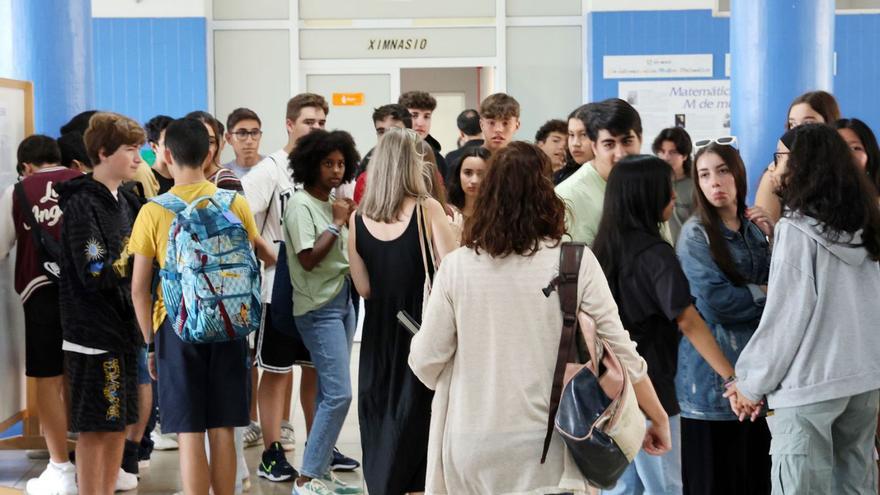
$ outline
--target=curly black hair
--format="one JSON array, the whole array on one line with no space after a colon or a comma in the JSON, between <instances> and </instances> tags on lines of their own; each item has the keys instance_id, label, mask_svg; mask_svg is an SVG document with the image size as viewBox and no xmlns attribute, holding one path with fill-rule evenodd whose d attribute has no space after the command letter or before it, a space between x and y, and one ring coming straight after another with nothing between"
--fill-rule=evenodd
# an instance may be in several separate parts
<instances>
[{"instance_id":1,"label":"curly black hair","mask_svg":"<svg viewBox=\"0 0 880 495\"><path fill-rule=\"evenodd\" d=\"M826 124L806 124L793 129L795 134L786 168L782 175L777 193L781 198L783 204L793 212L799 212L823 223L825 237L835 242L842 233L853 233L863 228L863 242L872 259L880 261L880 211L877 207L878 194L866 175L857 169L848 146L836 130Z\"/></svg>"},{"instance_id":2,"label":"curly black hair","mask_svg":"<svg viewBox=\"0 0 880 495\"><path fill-rule=\"evenodd\" d=\"M345 131L337 130L330 132L324 130L316 129L297 140L296 146L288 157L294 181L302 184L306 187L312 186L319 180L321 163L331 152L338 151L342 154L345 162L345 172L342 179L343 183L349 182L354 178L360 158L354 141L351 135Z\"/></svg>"}]
</instances>

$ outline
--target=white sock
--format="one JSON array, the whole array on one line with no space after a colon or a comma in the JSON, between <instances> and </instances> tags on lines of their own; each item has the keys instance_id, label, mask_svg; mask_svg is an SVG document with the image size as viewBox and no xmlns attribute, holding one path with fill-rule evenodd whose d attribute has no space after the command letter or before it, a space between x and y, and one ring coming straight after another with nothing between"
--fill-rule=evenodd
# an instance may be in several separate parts
<instances>
[{"instance_id":1,"label":"white sock","mask_svg":"<svg viewBox=\"0 0 880 495\"><path fill-rule=\"evenodd\" d=\"M70 461L67 461L63 463L57 463L53 461L50 460L50 465L55 468L59 470L65 470L74 466L73 465Z\"/></svg>"}]
</instances>

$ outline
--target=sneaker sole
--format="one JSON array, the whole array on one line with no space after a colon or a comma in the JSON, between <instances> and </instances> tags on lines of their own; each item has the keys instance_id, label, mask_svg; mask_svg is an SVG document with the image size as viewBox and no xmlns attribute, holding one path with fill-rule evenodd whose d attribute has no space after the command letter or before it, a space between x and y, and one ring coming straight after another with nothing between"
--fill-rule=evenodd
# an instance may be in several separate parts
<instances>
[{"instance_id":1,"label":"sneaker sole","mask_svg":"<svg viewBox=\"0 0 880 495\"><path fill-rule=\"evenodd\" d=\"M266 479L273 482L281 482L288 481L294 478L295 475L283 476L276 476L258 469L258 476Z\"/></svg>"},{"instance_id":2,"label":"sneaker sole","mask_svg":"<svg viewBox=\"0 0 880 495\"><path fill-rule=\"evenodd\" d=\"M350 472L358 469L361 466L358 464L338 464L334 465L331 465L330 470L336 472Z\"/></svg>"}]
</instances>

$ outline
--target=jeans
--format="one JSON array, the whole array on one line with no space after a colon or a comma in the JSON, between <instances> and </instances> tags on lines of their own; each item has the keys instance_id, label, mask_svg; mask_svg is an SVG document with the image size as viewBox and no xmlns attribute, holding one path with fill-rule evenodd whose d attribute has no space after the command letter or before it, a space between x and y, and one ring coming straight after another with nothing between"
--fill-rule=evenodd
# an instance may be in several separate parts
<instances>
[{"instance_id":1,"label":"jeans","mask_svg":"<svg viewBox=\"0 0 880 495\"><path fill-rule=\"evenodd\" d=\"M346 281L340 293L332 300L323 306L300 316L295 316L296 325L303 341L311 355L318 378L318 391L316 401L316 412L300 471L303 476L319 478L329 471L334 446L340 433L352 399L350 368L350 356L356 324L355 313L350 297L350 281Z\"/></svg>"},{"instance_id":2,"label":"jeans","mask_svg":"<svg viewBox=\"0 0 880 495\"><path fill-rule=\"evenodd\" d=\"M773 495L795 493L799 495L828 494L848 494L873 495L877 493L877 467L873 457L875 433L880 402L880 392L876 390L857 395L801 406L774 409L774 415L766 417L772 436L770 452L772 459L771 481Z\"/></svg>"},{"instance_id":3,"label":"jeans","mask_svg":"<svg viewBox=\"0 0 880 495\"><path fill-rule=\"evenodd\" d=\"M661 456L653 456L648 454L643 450L638 453L634 460L625 471L613 489L603 491L602 495L681 495L683 490L682 475L680 424L680 415L676 415L669 418L672 446L669 452Z\"/></svg>"}]
</instances>

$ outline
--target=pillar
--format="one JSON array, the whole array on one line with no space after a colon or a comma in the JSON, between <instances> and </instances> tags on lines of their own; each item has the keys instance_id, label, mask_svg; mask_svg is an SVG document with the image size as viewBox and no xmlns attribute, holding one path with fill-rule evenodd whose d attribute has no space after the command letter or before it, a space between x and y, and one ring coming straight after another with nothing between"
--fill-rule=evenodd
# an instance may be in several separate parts
<instances>
[{"instance_id":1,"label":"pillar","mask_svg":"<svg viewBox=\"0 0 880 495\"><path fill-rule=\"evenodd\" d=\"M77 113L90 109L94 103L93 67L92 62L92 33L91 0L11 0L15 34L13 38L15 45L14 53L16 72L34 83L34 119L36 132L57 137L61 126Z\"/></svg>"},{"instance_id":2,"label":"pillar","mask_svg":"<svg viewBox=\"0 0 880 495\"><path fill-rule=\"evenodd\" d=\"M730 46L731 50L731 106L732 132L738 139L741 154L747 168L749 180L749 203L753 200L761 175L770 162L778 139L784 133L788 108L793 98L807 91L818 90L833 91L833 79L835 0L731 0Z\"/></svg>"}]
</instances>

